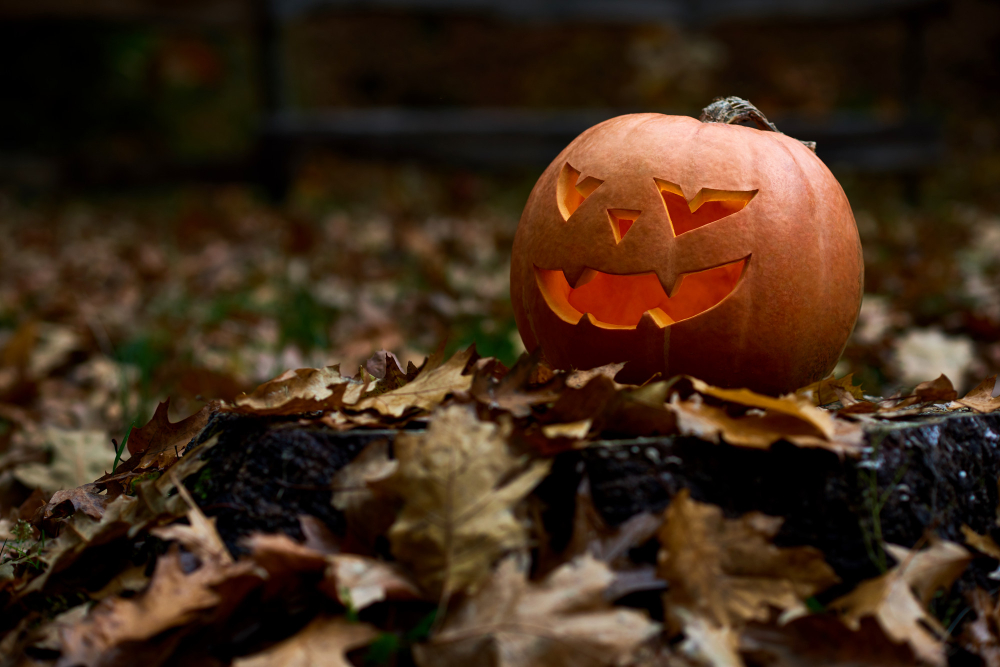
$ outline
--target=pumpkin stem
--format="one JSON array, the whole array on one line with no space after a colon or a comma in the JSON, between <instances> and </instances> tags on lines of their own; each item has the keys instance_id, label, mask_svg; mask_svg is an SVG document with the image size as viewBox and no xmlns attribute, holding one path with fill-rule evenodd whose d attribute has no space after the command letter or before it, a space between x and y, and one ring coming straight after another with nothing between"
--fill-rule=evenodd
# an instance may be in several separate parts
<instances>
[{"instance_id":1,"label":"pumpkin stem","mask_svg":"<svg viewBox=\"0 0 1000 667\"><path fill-rule=\"evenodd\" d=\"M703 109L699 119L703 122L711 122L729 124L751 121L761 130L775 132L782 134L773 123L771 123L759 109L748 101L738 97L732 96L717 98L708 106ZM815 153L816 150L816 141L799 141Z\"/></svg>"}]
</instances>

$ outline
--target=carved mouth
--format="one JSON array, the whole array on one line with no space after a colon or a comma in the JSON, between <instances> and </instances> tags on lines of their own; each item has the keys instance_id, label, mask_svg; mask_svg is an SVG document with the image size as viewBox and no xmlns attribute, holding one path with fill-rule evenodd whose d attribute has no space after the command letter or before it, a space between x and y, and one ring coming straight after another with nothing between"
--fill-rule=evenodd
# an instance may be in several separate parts
<instances>
[{"instance_id":1,"label":"carved mouth","mask_svg":"<svg viewBox=\"0 0 1000 667\"><path fill-rule=\"evenodd\" d=\"M537 285L551 310L566 322L578 324L585 315L597 327L609 329L634 329L646 314L658 327L663 328L698 315L716 306L735 290L749 261L748 257L701 271L683 274L679 278L673 296L668 295L654 272L625 275L608 274L589 268L584 271L573 287L562 270L547 270L534 267Z\"/></svg>"}]
</instances>

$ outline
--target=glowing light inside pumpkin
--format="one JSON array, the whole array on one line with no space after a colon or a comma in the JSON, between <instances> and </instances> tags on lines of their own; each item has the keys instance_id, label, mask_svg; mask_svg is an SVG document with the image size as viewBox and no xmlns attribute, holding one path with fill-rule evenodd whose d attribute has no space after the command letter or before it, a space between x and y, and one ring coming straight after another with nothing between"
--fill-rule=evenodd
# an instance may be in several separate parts
<instances>
[{"instance_id":1,"label":"glowing light inside pumpkin","mask_svg":"<svg viewBox=\"0 0 1000 667\"><path fill-rule=\"evenodd\" d=\"M616 243L620 243L626 234L640 215L641 211L636 210L618 209L608 209L608 213Z\"/></svg>"},{"instance_id":2,"label":"glowing light inside pumpkin","mask_svg":"<svg viewBox=\"0 0 1000 667\"><path fill-rule=\"evenodd\" d=\"M646 312L658 326L664 327L702 313L718 304L735 289L749 260L748 256L738 261L698 272L684 274L680 277L673 296L668 296L655 273L624 275L609 274L591 269L586 270L574 289L561 270L546 270L535 267L536 280L542 294L552 311L565 321L577 324L587 312L591 315L595 325L604 328L634 328Z\"/></svg>"},{"instance_id":3,"label":"glowing light inside pumpkin","mask_svg":"<svg viewBox=\"0 0 1000 667\"><path fill-rule=\"evenodd\" d=\"M692 199L688 201L678 185L659 179L654 179L661 193L675 236L691 231L742 210L757 194L757 190L749 191L729 191L704 188Z\"/></svg>"},{"instance_id":4,"label":"glowing light inside pumpkin","mask_svg":"<svg viewBox=\"0 0 1000 667\"><path fill-rule=\"evenodd\" d=\"M566 163L561 172L557 184L557 203L561 214L564 220L568 220L584 200L592 194L604 181L593 177L587 177L580 181L581 172Z\"/></svg>"}]
</instances>

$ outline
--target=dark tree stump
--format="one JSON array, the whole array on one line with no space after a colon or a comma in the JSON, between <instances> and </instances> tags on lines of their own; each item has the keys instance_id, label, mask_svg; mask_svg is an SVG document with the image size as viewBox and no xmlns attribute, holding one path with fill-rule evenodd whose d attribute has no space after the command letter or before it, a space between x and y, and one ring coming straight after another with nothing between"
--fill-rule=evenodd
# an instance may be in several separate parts
<instances>
[{"instance_id":1,"label":"dark tree stump","mask_svg":"<svg viewBox=\"0 0 1000 667\"><path fill-rule=\"evenodd\" d=\"M661 512L680 489L690 487L693 498L719 505L732 517L754 510L786 518L777 542L784 546L809 544L820 549L847 586L877 574L887 563L880 546L883 541L912 547L931 534L962 543L962 524L997 539L998 476L1000 468L1000 414L936 413L904 422L883 422L867 426L867 450L860 459L840 458L830 452L778 443L766 451L714 444L690 437L663 437L600 441L587 448L558 454L551 474L535 491L548 508L543 519L556 547L569 541L577 484L587 476L596 508L610 525L617 525L641 511ZM344 531L344 517L330 505L330 479L369 443L380 438L393 442L397 431L334 431L319 424L304 426L295 418L262 418L217 413L196 441L200 443L217 434L220 442L203 454L209 465L184 481L209 515L217 517L218 531L231 549L241 552L240 538L254 531L280 531L301 539L297 517L303 513L318 517L335 532ZM988 585L985 567L970 569L965 582Z\"/></svg>"}]
</instances>

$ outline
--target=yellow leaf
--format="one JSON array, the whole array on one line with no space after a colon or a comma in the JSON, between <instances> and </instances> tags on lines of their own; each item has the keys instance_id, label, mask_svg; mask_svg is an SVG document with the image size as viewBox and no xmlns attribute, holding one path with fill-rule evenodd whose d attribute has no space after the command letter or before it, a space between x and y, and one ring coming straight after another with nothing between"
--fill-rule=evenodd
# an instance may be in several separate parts
<instances>
[{"instance_id":1,"label":"yellow leaf","mask_svg":"<svg viewBox=\"0 0 1000 667\"><path fill-rule=\"evenodd\" d=\"M439 358L432 357L414 380L398 388L379 395L366 397L350 407L354 410L373 409L386 416L399 417L413 409L431 411L444 400L447 395L470 390L473 375L464 375L466 368L475 351L474 346L457 353L443 365Z\"/></svg>"},{"instance_id":2,"label":"yellow leaf","mask_svg":"<svg viewBox=\"0 0 1000 667\"><path fill-rule=\"evenodd\" d=\"M907 642L922 662L943 667L947 662L942 639L947 632L924 607L937 590L949 588L965 569L971 558L969 552L955 542L941 541L922 551L913 553L906 548L888 544L886 548L899 564L879 577L862 582L854 591L834 601L829 608L839 611L844 624L856 631L863 617L874 617L892 640L898 643Z\"/></svg>"},{"instance_id":3,"label":"yellow leaf","mask_svg":"<svg viewBox=\"0 0 1000 667\"><path fill-rule=\"evenodd\" d=\"M367 645L379 635L377 629L367 623L352 623L341 617L330 617L321 615L292 637L252 656L237 659L232 662L234 667L316 667L320 665L327 667L349 667L353 664L344 657L346 652Z\"/></svg>"},{"instance_id":4,"label":"yellow leaf","mask_svg":"<svg viewBox=\"0 0 1000 667\"><path fill-rule=\"evenodd\" d=\"M525 530L513 511L514 506L535 487L548 472L552 461L526 461L511 454L506 443L507 431L494 423L478 421L472 408L453 406L439 412L433 417L425 434L400 433L393 446L400 465L395 474L379 484L404 500L404 506L388 533L394 556L414 572L419 583L429 592L446 594L473 587L488 575L493 563L506 552L524 546L526 539Z\"/></svg>"}]
</instances>

